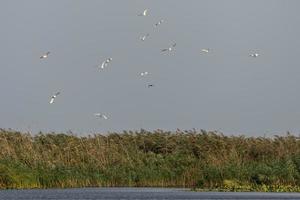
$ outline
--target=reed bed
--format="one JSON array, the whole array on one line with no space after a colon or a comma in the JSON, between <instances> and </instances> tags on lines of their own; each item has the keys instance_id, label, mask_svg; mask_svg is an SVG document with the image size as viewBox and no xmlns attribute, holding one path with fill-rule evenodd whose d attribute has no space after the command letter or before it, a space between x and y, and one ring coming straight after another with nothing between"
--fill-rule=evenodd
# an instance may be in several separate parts
<instances>
[{"instance_id":1,"label":"reed bed","mask_svg":"<svg viewBox=\"0 0 300 200\"><path fill-rule=\"evenodd\" d=\"M261 137L227 136L217 132L202 130L198 132L196 130L171 132L158 130L152 132L144 130L136 131L125 131L120 133L97 134L85 136L76 136L71 133L40 133L36 135L1 129L0 134L0 188L52 188L113 186L158 187L183 187L196 188L200 190L237 191L300 191L300 141L298 137L289 133L282 136L275 136L271 138Z\"/></svg>"}]
</instances>

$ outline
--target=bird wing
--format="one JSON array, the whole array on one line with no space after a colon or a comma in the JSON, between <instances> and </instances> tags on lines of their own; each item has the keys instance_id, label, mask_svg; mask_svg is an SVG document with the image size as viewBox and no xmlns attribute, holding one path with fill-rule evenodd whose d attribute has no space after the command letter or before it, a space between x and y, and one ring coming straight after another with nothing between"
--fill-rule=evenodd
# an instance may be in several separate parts
<instances>
[{"instance_id":1,"label":"bird wing","mask_svg":"<svg viewBox=\"0 0 300 200\"><path fill-rule=\"evenodd\" d=\"M164 52L170 50L168 49L163 49L160 51Z\"/></svg>"},{"instance_id":2,"label":"bird wing","mask_svg":"<svg viewBox=\"0 0 300 200\"><path fill-rule=\"evenodd\" d=\"M175 47L176 45L176 43L175 43L171 46Z\"/></svg>"},{"instance_id":3,"label":"bird wing","mask_svg":"<svg viewBox=\"0 0 300 200\"><path fill-rule=\"evenodd\" d=\"M103 61L101 65L101 69L104 69L105 65L106 67L107 62L105 61Z\"/></svg>"},{"instance_id":4,"label":"bird wing","mask_svg":"<svg viewBox=\"0 0 300 200\"><path fill-rule=\"evenodd\" d=\"M52 97L51 98L49 103L51 104L54 103L54 99L56 98Z\"/></svg>"},{"instance_id":5,"label":"bird wing","mask_svg":"<svg viewBox=\"0 0 300 200\"><path fill-rule=\"evenodd\" d=\"M143 13L144 17L145 16L147 15L147 11L149 10L145 9Z\"/></svg>"}]
</instances>

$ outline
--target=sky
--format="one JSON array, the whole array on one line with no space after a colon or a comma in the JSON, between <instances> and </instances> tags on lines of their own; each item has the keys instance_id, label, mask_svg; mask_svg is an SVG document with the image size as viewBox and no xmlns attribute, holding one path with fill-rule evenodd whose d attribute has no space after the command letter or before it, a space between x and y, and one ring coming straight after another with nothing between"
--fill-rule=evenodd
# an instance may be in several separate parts
<instances>
[{"instance_id":1,"label":"sky","mask_svg":"<svg viewBox=\"0 0 300 200\"><path fill-rule=\"evenodd\" d=\"M184 130L196 129L215 130L230 134L244 134L252 136L283 134L287 131L298 134L300 130L300 67L299 63L300 47L300 16L299 11L300 1L294 0L229 0L225 1L213 0L147 0L26 0L1 0L0 5L0 93L0 127L23 131L63 132L70 131L80 134L144 129L149 130L161 129L173 131L177 128ZM105 69L101 70L96 67L109 57L113 59ZM49 104L51 96L58 91L62 92L55 100L55 104ZM174 43L178 44L173 51L162 53L162 49L167 48ZM94 113L102 113L108 116L108 120L95 118ZM51 52L47 59L38 58L47 51ZM139 38L147 33L151 34L144 42ZM148 9L147 16L138 16L144 9ZM165 21L155 29L154 24L162 19ZM250 53L260 53L258 58L249 57ZM148 71L149 75L145 77L139 76L142 71ZM206 54L200 51L204 48L209 48L210 52ZM147 84L155 86L148 89Z\"/></svg>"}]
</instances>

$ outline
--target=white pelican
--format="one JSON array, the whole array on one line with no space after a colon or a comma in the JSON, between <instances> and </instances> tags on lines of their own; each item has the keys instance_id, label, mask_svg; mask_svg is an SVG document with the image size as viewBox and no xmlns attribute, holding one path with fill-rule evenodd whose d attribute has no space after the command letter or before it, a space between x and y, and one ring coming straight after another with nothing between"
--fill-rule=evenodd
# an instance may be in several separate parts
<instances>
[{"instance_id":1,"label":"white pelican","mask_svg":"<svg viewBox=\"0 0 300 200\"><path fill-rule=\"evenodd\" d=\"M210 51L210 49L208 48L204 49L201 49L201 52L205 53L209 53Z\"/></svg>"},{"instance_id":2,"label":"white pelican","mask_svg":"<svg viewBox=\"0 0 300 200\"><path fill-rule=\"evenodd\" d=\"M61 92L58 92L54 94L51 98L49 103L52 104L53 104L55 99L60 93Z\"/></svg>"},{"instance_id":3,"label":"white pelican","mask_svg":"<svg viewBox=\"0 0 300 200\"><path fill-rule=\"evenodd\" d=\"M102 69L104 69L108 64L109 63L112 61L112 58L109 58L104 61L102 63L100 67Z\"/></svg>"},{"instance_id":4,"label":"white pelican","mask_svg":"<svg viewBox=\"0 0 300 200\"><path fill-rule=\"evenodd\" d=\"M261 54L255 53L248 55L251 57L257 57Z\"/></svg>"},{"instance_id":5,"label":"white pelican","mask_svg":"<svg viewBox=\"0 0 300 200\"><path fill-rule=\"evenodd\" d=\"M40 56L40 59L44 59L47 58L50 53L49 51L44 54Z\"/></svg>"},{"instance_id":6,"label":"white pelican","mask_svg":"<svg viewBox=\"0 0 300 200\"><path fill-rule=\"evenodd\" d=\"M150 34L148 32L147 34L141 37L140 39L143 41L145 41L145 40Z\"/></svg>"},{"instance_id":7,"label":"white pelican","mask_svg":"<svg viewBox=\"0 0 300 200\"><path fill-rule=\"evenodd\" d=\"M156 27L163 23L165 21L162 19L156 23L155 26Z\"/></svg>"},{"instance_id":8,"label":"white pelican","mask_svg":"<svg viewBox=\"0 0 300 200\"><path fill-rule=\"evenodd\" d=\"M173 44L173 45L165 49L160 50L163 52L169 51L172 51L176 45L176 43Z\"/></svg>"},{"instance_id":9,"label":"white pelican","mask_svg":"<svg viewBox=\"0 0 300 200\"><path fill-rule=\"evenodd\" d=\"M105 115L100 113L94 113L94 116L97 117L102 118L106 120L109 118Z\"/></svg>"},{"instance_id":10,"label":"white pelican","mask_svg":"<svg viewBox=\"0 0 300 200\"><path fill-rule=\"evenodd\" d=\"M145 72L141 72L140 74L141 76L145 76L149 74L146 70Z\"/></svg>"}]
</instances>

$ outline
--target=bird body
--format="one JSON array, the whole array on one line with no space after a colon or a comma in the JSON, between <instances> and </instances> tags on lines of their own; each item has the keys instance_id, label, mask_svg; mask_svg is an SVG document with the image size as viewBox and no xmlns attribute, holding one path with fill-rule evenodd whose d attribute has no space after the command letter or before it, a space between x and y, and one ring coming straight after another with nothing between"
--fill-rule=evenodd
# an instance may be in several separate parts
<instances>
[{"instance_id":1,"label":"bird body","mask_svg":"<svg viewBox=\"0 0 300 200\"><path fill-rule=\"evenodd\" d=\"M165 21L162 19L156 23L155 26L156 27L163 23Z\"/></svg>"},{"instance_id":2,"label":"bird body","mask_svg":"<svg viewBox=\"0 0 300 200\"><path fill-rule=\"evenodd\" d=\"M104 69L108 64L109 63L112 61L112 58L109 58L104 61L102 63L100 67L102 69Z\"/></svg>"},{"instance_id":3,"label":"bird body","mask_svg":"<svg viewBox=\"0 0 300 200\"><path fill-rule=\"evenodd\" d=\"M170 46L169 48L163 49L162 48L162 52L168 51L172 51L172 48Z\"/></svg>"},{"instance_id":4,"label":"bird body","mask_svg":"<svg viewBox=\"0 0 300 200\"><path fill-rule=\"evenodd\" d=\"M145 40L150 34L148 32L147 34L141 37L140 39L143 41L145 41Z\"/></svg>"},{"instance_id":5,"label":"bird body","mask_svg":"<svg viewBox=\"0 0 300 200\"><path fill-rule=\"evenodd\" d=\"M100 113L95 113L94 116L97 117L102 118L106 120L109 118L105 115Z\"/></svg>"},{"instance_id":6,"label":"bird body","mask_svg":"<svg viewBox=\"0 0 300 200\"><path fill-rule=\"evenodd\" d=\"M171 51L173 50L176 45L176 43L173 44L173 45L167 48L161 50L162 52Z\"/></svg>"},{"instance_id":7,"label":"bird body","mask_svg":"<svg viewBox=\"0 0 300 200\"><path fill-rule=\"evenodd\" d=\"M48 57L50 53L49 51L44 54L40 56L40 59L44 59Z\"/></svg>"},{"instance_id":8,"label":"bird body","mask_svg":"<svg viewBox=\"0 0 300 200\"><path fill-rule=\"evenodd\" d=\"M205 49L200 50L204 53L209 53L210 49L208 48L206 49Z\"/></svg>"},{"instance_id":9,"label":"bird body","mask_svg":"<svg viewBox=\"0 0 300 200\"><path fill-rule=\"evenodd\" d=\"M61 92L58 92L53 95L52 96L49 103L52 104L53 104L55 99L60 93Z\"/></svg>"}]
</instances>

